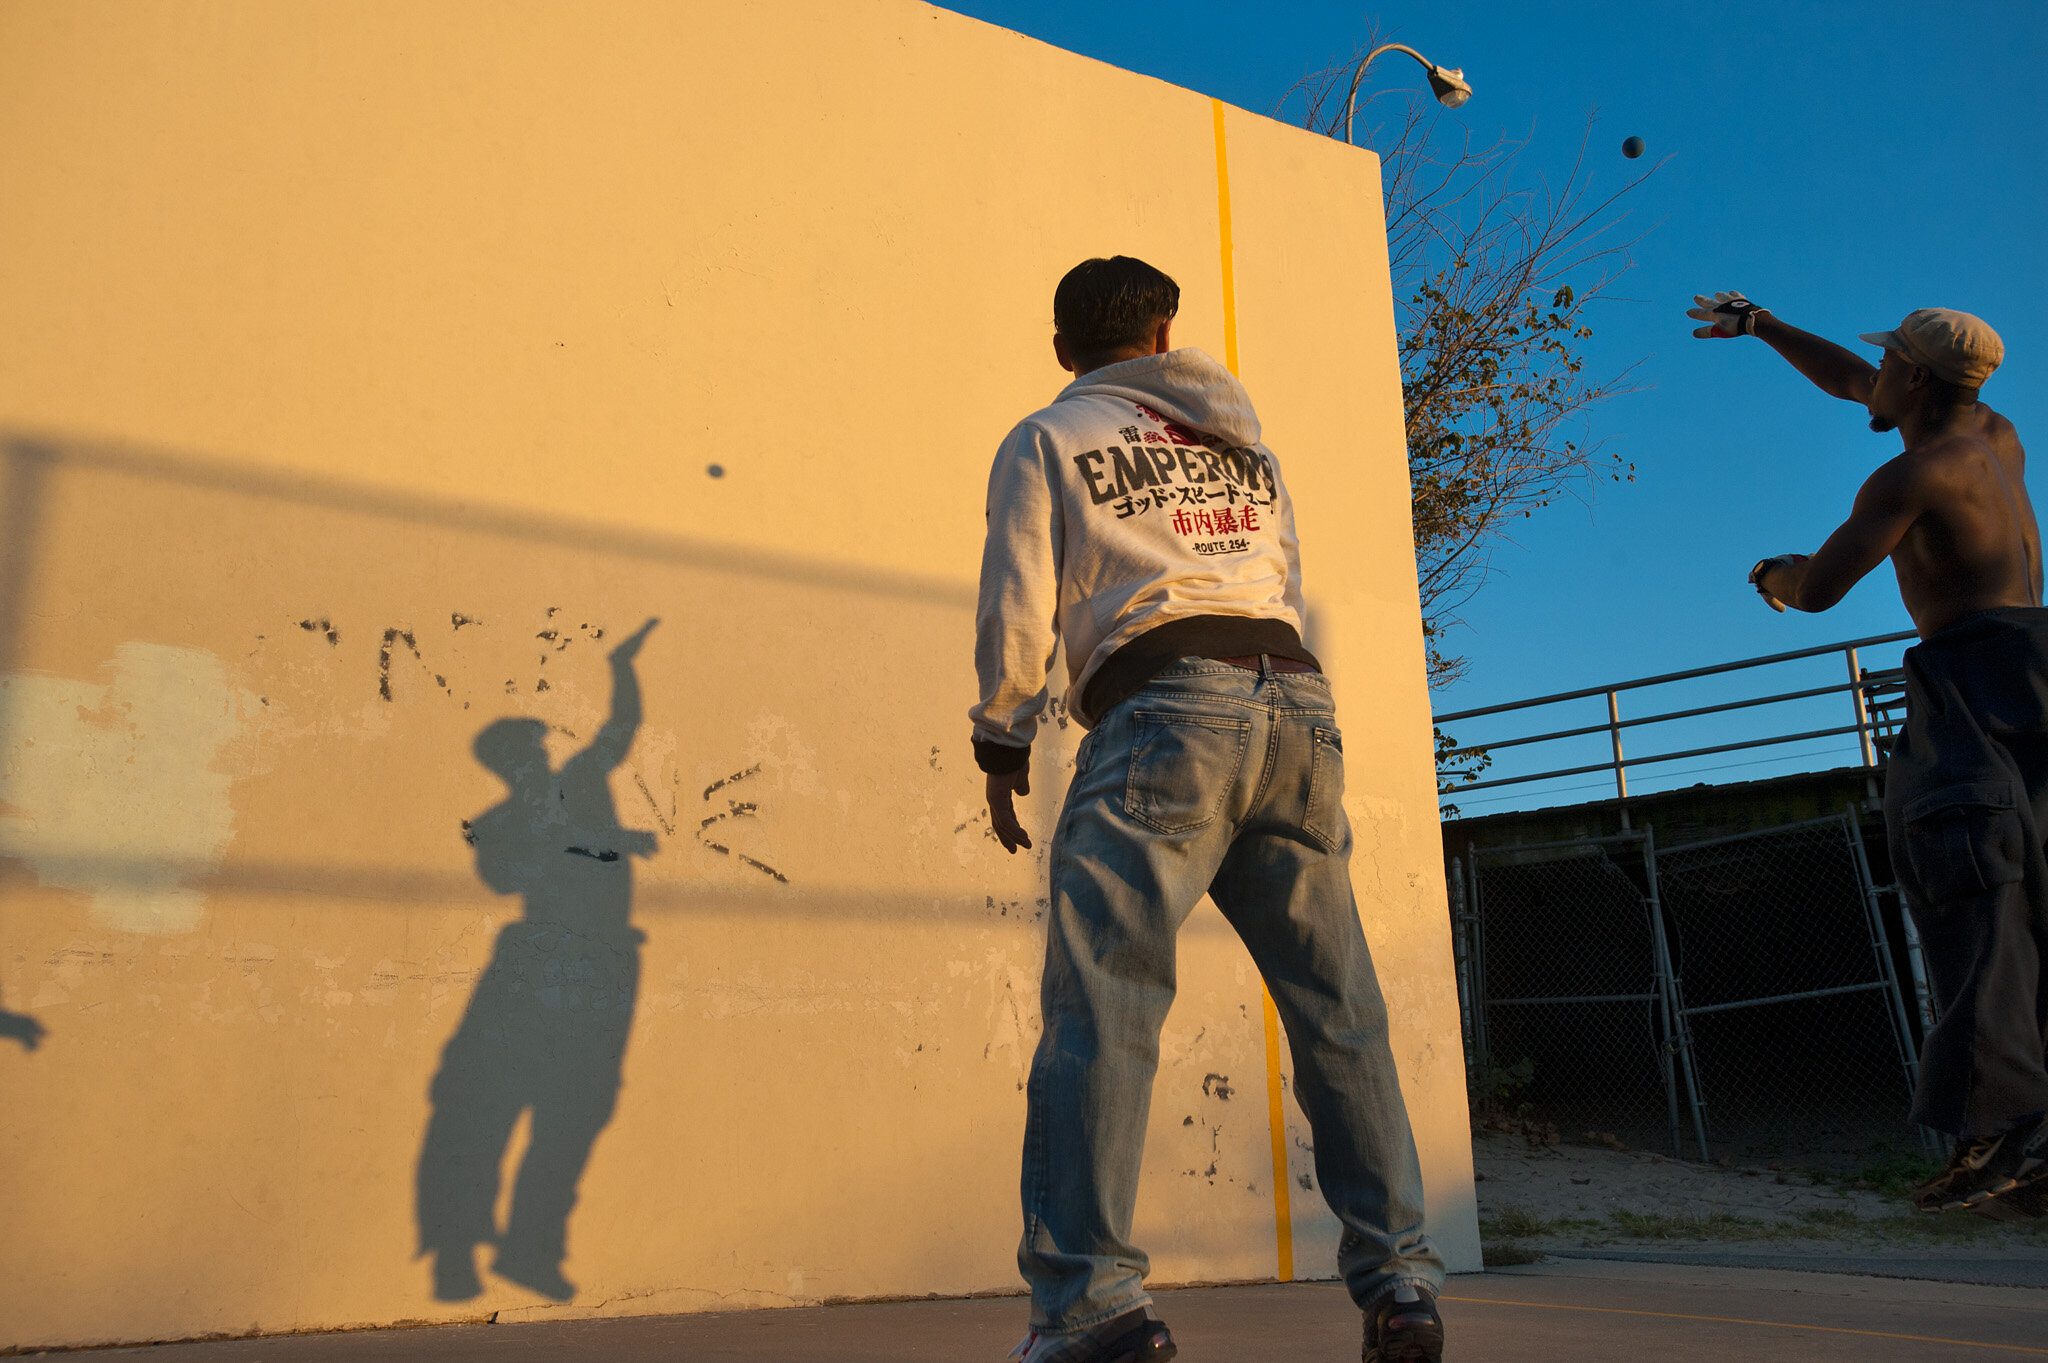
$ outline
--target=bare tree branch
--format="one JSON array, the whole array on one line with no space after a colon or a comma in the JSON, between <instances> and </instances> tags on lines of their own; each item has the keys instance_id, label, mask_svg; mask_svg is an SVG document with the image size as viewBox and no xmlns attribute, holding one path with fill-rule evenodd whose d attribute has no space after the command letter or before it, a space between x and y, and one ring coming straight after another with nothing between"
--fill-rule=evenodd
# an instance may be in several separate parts
<instances>
[{"instance_id":1,"label":"bare tree branch","mask_svg":"<svg viewBox=\"0 0 2048 1363\"><path fill-rule=\"evenodd\" d=\"M1493 548L1511 542L1510 527L1564 495L1585 500L1600 480L1633 480L1634 467L1590 433L1589 409L1638 388L1633 364L1608 374L1586 372L1590 305L1614 298L1613 286L1632 266L1624 202L1658 167L1638 172L1610 192L1595 193L1587 157L1596 116L1590 112L1570 171L1556 188L1526 173L1524 158L1536 135L1482 144L1413 90L1384 90L1361 100L1358 133L1381 157L1388 246L1395 296L1418 574L1431 686L1445 685L1467 669L1445 642L1460 609L1488 582ZM1303 78L1275 107L1311 130L1342 138L1345 92L1357 60L1382 38L1376 31L1349 61ZM1439 734L1440 786L1475 779L1488 760L1482 750L1464 751Z\"/></svg>"}]
</instances>

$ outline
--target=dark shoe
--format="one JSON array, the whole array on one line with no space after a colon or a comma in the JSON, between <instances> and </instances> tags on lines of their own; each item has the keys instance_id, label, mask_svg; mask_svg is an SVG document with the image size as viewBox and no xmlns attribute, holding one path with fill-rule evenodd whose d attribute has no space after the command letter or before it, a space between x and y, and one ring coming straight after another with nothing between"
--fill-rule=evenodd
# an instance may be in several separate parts
<instances>
[{"instance_id":1,"label":"dark shoe","mask_svg":"<svg viewBox=\"0 0 2048 1363\"><path fill-rule=\"evenodd\" d=\"M1969 1210L1986 1219L2014 1223L2032 1222L2048 1215L2048 1175L2022 1184L2010 1191L1973 1205Z\"/></svg>"},{"instance_id":2,"label":"dark shoe","mask_svg":"<svg viewBox=\"0 0 2048 1363\"><path fill-rule=\"evenodd\" d=\"M1085 1331L1057 1334L1031 1332L1008 1356L1009 1363L1166 1363L1177 1356L1177 1349L1167 1328L1149 1306L1135 1309Z\"/></svg>"},{"instance_id":3,"label":"dark shoe","mask_svg":"<svg viewBox=\"0 0 2048 1363\"><path fill-rule=\"evenodd\" d=\"M434 1297L442 1301L460 1301L472 1299L482 1294L483 1286L476 1271L472 1245L433 1250Z\"/></svg>"},{"instance_id":4,"label":"dark shoe","mask_svg":"<svg viewBox=\"0 0 2048 1363\"><path fill-rule=\"evenodd\" d=\"M1970 1140L1958 1140L1944 1171L1914 1192L1914 1203L1920 1210L1931 1213L1975 1207L1991 1199L2027 1193L2048 1178L2048 1118L2038 1116L2004 1132Z\"/></svg>"},{"instance_id":5,"label":"dark shoe","mask_svg":"<svg viewBox=\"0 0 2048 1363\"><path fill-rule=\"evenodd\" d=\"M559 1264L551 1262L527 1262L500 1253L491 1269L497 1276L525 1287L553 1301L565 1303L574 1297L577 1288L561 1274Z\"/></svg>"},{"instance_id":6,"label":"dark shoe","mask_svg":"<svg viewBox=\"0 0 2048 1363\"><path fill-rule=\"evenodd\" d=\"M1364 1363L1440 1363L1444 1333L1433 1292L1423 1284L1403 1284L1375 1301L1365 1314L1365 1334L1361 1357Z\"/></svg>"}]
</instances>

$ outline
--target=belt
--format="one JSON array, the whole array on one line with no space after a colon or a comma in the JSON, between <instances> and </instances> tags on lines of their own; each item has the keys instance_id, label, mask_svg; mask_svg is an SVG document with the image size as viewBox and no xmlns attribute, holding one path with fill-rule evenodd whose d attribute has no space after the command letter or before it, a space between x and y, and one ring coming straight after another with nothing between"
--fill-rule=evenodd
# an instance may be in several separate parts
<instances>
[{"instance_id":1,"label":"belt","mask_svg":"<svg viewBox=\"0 0 2048 1363\"><path fill-rule=\"evenodd\" d=\"M1211 660L1254 671L1261 671L1263 662L1265 669L1277 672L1302 673L1320 673L1320 668L1314 664L1272 655L1245 655L1241 656L1216 658Z\"/></svg>"}]
</instances>

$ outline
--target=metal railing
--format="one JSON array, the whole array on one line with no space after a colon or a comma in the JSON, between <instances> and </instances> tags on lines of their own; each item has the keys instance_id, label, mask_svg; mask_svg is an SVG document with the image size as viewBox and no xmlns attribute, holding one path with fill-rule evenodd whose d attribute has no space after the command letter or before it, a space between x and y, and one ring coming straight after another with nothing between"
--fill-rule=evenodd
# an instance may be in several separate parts
<instances>
[{"instance_id":1,"label":"metal railing","mask_svg":"<svg viewBox=\"0 0 2048 1363\"><path fill-rule=\"evenodd\" d=\"M1509 748L1607 734L1612 756L1597 762L1459 783L1441 793L1447 799L1486 789L1605 771L1613 772L1616 800L1628 800L1628 768L1818 739L1856 735L1862 766L1877 768L1884 739L1894 726L1892 714L1902 702L1903 682L1897 671L1869 673L1861 665L1860 650L1916 638L1915 631L1903 631L1575 690L1435 716L1436 726L1604 695L1608 714L1606 722L1456 747L1439 754L1439 769L1461 757L1487 756ZM1622 730L1832 695L1849 696L1853 723L1632 757L1625 755ZM1848 681L1630 718L1622 718L1619 699L1622 692L1834 654L1845 657ZM1623 828L1629 824L1623 805Z\"/></svg>"}]
</instances>

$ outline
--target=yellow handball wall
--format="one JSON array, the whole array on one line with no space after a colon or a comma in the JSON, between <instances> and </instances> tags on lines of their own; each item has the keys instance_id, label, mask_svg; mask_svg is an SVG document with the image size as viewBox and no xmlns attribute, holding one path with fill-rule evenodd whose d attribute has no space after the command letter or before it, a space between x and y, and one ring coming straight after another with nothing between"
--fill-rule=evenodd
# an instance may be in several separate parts
<instances>
[{"instance_id":1,"label":"yellow handball wall","mask_svg":"<svg viewBox=\"0 0 2048 1363\"><path fill-rule=\"evenodd\" d=\"M0 2L0 1206L0 1346L49 1346L441 1320L682 1311L1015 1289L1016 1177L1043 936L1043 853L1007 858L990 836L965 722L985 474L1001 435L1063 384L1048 341L1051 288L1082 257L1136 253L1183 283L1178 342L1236 358L1297 497L1313 643L1332 671L1348 736L1355 883L1387 996L1438 1238L1458 1269L1478 1259L1377 166L1371 155L909 0L338 3ZM1207 905L1188 926L1153 1111L1138 1229L1160 1282L1332 1275L1335 1237L1247 955ZM1078 733L1049 731L1024 816L1044 846ZM475 1285L434 1245L497 1238ZM612 699L627 674L645 699L637 729ZM637 659L613 651L656 616Z\"/></svg>"}]
</instances>

